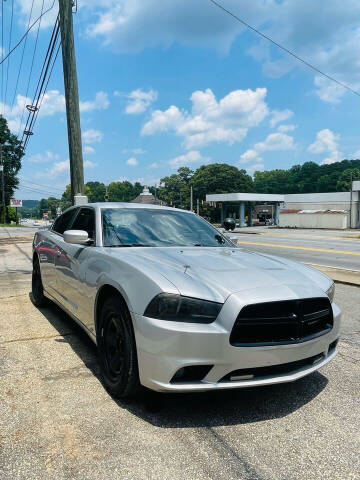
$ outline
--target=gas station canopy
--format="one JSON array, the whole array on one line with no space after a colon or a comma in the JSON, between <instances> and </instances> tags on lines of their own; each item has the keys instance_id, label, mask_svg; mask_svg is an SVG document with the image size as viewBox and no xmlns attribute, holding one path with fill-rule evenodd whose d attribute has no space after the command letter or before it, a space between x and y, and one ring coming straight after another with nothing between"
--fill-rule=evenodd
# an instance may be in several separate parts
<instances>
[{"instance_id":1,"label":"gas station canopy","mask_svg":"<svg viewBox=\"0 0 360 480\"><path fill-rule=\"evenodd\" d=\"M226 215L227 206L230 204L237 204L239 209L239 227L245 226L245 204L247 203L251 205L257 203L269 203L274 205L274 223L278 225L279 213L279 205L284 202L284 195L276 194L243 193L210 194L206 194L206 202L216 202L221 203L221 224L223 225Z\"/></svg>"},{"instance_id":2,"label":"gas station canopy","mask_svg":"<svg viewBox=\"0 0 360 480\"><path fill-rule=\"evenodd\" d=\"M270 194L248 193L228 193L224 194L206 194L206 201L209 202L267 202L284 202L284 195L276 194Z\"/></svg>"}]
</instances>

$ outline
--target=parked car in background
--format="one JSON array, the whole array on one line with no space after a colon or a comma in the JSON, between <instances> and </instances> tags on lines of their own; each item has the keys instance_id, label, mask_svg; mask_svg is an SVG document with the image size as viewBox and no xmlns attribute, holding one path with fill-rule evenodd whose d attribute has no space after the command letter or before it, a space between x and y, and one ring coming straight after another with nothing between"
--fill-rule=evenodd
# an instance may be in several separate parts
<instances>
[{"instance_id":1,"label":"parked car in background","mask_svg":"<svg viewBox=\"0 0 360 480\"><path fill-rule=\"evenodd\" d=\"M50 229L36 232L33 244L32 298L39 308L49 299L56 303L82 327L97 345L104 385L113 396L122 397L134 394L141 384L156 391L186 392L257 386L293 381L313 372L335 358L340 324L340 308L333 302L334 284L327 276L314 269L286 259L252 252L239 248L204 220L193 213L172 208L141 204L99 203L70 208L58 217Z\"/></svg>"}]
</instances>

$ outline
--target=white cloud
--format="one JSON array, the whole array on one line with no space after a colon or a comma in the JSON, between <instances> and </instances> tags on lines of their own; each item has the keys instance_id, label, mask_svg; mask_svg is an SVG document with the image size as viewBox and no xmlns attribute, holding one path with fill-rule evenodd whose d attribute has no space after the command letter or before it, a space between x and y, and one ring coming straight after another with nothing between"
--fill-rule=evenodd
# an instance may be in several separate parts
<instances>
[{"instance_id":1,"label":"white cloud","mask_svg":"<svg viewBox=\"0 0 360 480\"><path fill-rule=\"evenodd\" d=\"M292 117L294 114L291 110L287 109L281 111L277 110L273 110L271 113L270 124L271 128L274 128L277 124L285 121Z\"/></svg>"},{"instance_id":2,"label":"white cloud","mask_svg":"<svg viewBox=\"0 0 360 480\"><path fill-rule=\"evenodd\" d=\"M360 150L357 150L352 156L352 158L356 159L360 159Z\"/></svg>"},{"instance_id":3,"label":"white cloud","mask_svg":"<svg viewBox=\"0 0 360 480\"><path fill-rule=\"evenodd\" d=\"M128 101L127 105L125 110L127 114L139 114L145 112L150 105L157 99L158 93L152 89L147 92L139 89L133 91L127 95Z\"/></svg>"},{"instance_id":4,"label":"white cloud","mask_svg":"<svg viewBox=\"0 0 360 480\"><path fill-rule=\"evenodd\" d=\"M88 27L88 36L102 38L105 44L120 52L136 52L146 48L151 48L157 46L169 47L173 42L178 42L184 45L195 45L214 48L221 51L226 51L239 33L245 29L241 25L209 3L204 5L203 2L192 2L189 11L189 3L182 0L173 0L169 2L160 2L156 0L149 0L145 2L141 0L107 0L95 6L96 21ZM243 2L241 6L241 13L249 21L258 26L270 10L274 0L268 0L264 4L263 0L252 0L252 2ZM228 0L226 6L231 9L239 11L239 0Z\"/></svg>"},{"instance_id":5,"label":"white cloud","mask_svg":"<svg viewBox=\"0 0 360 480\"><path fill-rule=\"evenodd\" d=\"M278 131L284 133L295 130L296 126L292 124L286 124L282 125L279 125L277 128Z\"/></svg>"},{"instance_id":6,"label":"white cloud","mask_svg":"<svg viewBox=\"0 0 360 480\"><path fill-rule=\"evenodd\" d=\"M0 111L3 112L8 121L8 125L11 131L17 133L21 127L24 128L28 113L28 111L24 107L32 103L32 99L26 97L18 93L13 108L9 105L5 105L0 102ZM40 119L46 117L65 112L65 96L57 90L49 90L43 97L40 109L38 115ZM80 110L83 112L88 112L94 110L104 109L108 107L109 103L107 99L107 94L103 92L97 92L93 101L80 102ZM23 122L20 127L20 123L23 114Z\"/></svg>"},{"instance_id":7,"label":"white cloud","mask_svg":"<svg viewBox=\"0 0 360 480\"><path fill-rule=\"evenodd\" d=\"M170 166L174 168L178 168L182 166L189 165L196 163L208 163L210 160L210 158L202 156L199 151L190 151L185 154L176 157L169 161Z\"/></svg>"},{"instance_id":8,"label":"white cloud","mask_svg":"<svg viewBox=\"0 0 360 480\"><path fill-rule=\"evenodd\" d=\"M314 84L316 88L316 92L320 99L328 103L332 103L334 104L339 103L342 99L346 92L344 88L337 84L323 77L317 76L314 79Z\"/></svg>"},{"instance_id":9,"label":"white cloud","mask_svg":"<svg viewBox=\"0 0 360 480\"><path fill-rule=\"evenodd\" d=\"M265 99L267 91L265 87L254 90L240 90L232 91L218 102L211 89L193 92L191 97L192 107L191 112L181 110L176 106L171 106L165 111L157 110L153 112L150 119L142 128L142 135L152 135L157 133L174 131L177 136L182 137L185 148L191 149L215 142L224 142L230 144L242 141L250 127L258 126L268 114L268 109Z\"/></svg>"},{"instance_id":10,"label":"white cloud","mask_svg":"<svg viewBox=\"0 0 360 480\"><path fill-rule=\"evenodd\" d=\"M251 2L242 0L227 0L225 6L231 11L246 19L249 23L320 69L355 88L360 88L360 2L356 0L328 0L324 9L324 0L252 0ZM210 48L226 53L237 36L247 31L244 27L209 2L191 2L191 13L188 2L181 0L173 0L169 2L160 2L156 0L106 0L99 2L93 2L87 9L92 9L94 21L88 28L88 35L102 39L104 44L120 52L134 52L157 46L168 48L172 43ZM253 37L252 46L246 52L261 63L265 74L272 77L278 77L296 68L304 69L303 65L292 57L258 37ZM323 101L338 102L343 95L340 86L328 87L318 84L319 80L315 80L316 92ZM320 78L317 73L313 79ZM321 11L321 15L313 14Z\"/></svg>"},{"instance_id":11,"label":"white cloud","mask_svg":"<svg viewBox=\"0 0 360 480\"><path fill-rule=\"evenodd\" d=\"M327 153L329 156L322 160L321 164L330 164L342 160L342 153L338 149L338 143L340 136L336 134L329 129L323 129L317 133L315 142L308 147L308 151L313 154L318 154Z\"/></svg>"},{"instance_id":12,"label":"white cloud","mask_svg":"<svg viewBox=\"0 0 360 480\"><path fill-rule=\"evenodd\" d=\"M95 152L95 149L93 147L86 145L83 148L83 153L87 155L92 154L96 153Z\"/></svg>"},{"instance_id":13,"label":"white cloud","mask_svg":"<svg viewBox=\"0 0 360 480\"><path fill-rule=\"evenodd\" d=\"M253 176L256 170L257 171L263 171L264 169L264 163L254 163L256 164L251 164L251 165L246 167L246 170L249 175Z\"/></svg>"},{"instance_id":14,"label":"white cloud","mask_svg":"<svg viewBox=\"0 0 360 480\"><path fill-rule=\"evenodd\" d=\"M331 151L337 148L339 137L340 136L335 134L329 129L323 129L317 133L315 142L311 144L308 148L309 153L318 154L328 151Z\"/></svg>"},{"instance_id":15,"label":"white cloud","mask_svg":"<svg viewBox=\"0 0 360 480\"><path fill-rule=\"evenodd\" d=\"M82 134L83 141L85 144L89 144L101 142L102 138L103 140L103 135L101 131L93 129L87 129L89 130L85 130Z\"/></svg>"},{"instance_id":16,"label":"white cloud","mask_svg":"<svg viewBox=\"0 0 360 480\"><path fill-rule=\"evenodd\" d=\"M31 156L27 159L28 162L33 163L48 163L55 160L59 158L59 155L54 153L50 151L46 151L45 153L41 153L35 154Z\"/></svg>"},{"instance_id":17,"label":"white cloud","mask_svg":"<svg viewBox=\"0 0 360 480\"><path fill-rule=\"evenodd\" d=\"M90 101L80 101L80 111L82 112L86 112L96 110L104 110L108 108L110 104L108 97L108 93L101 91L96 93L94 100Z\"/></svg>"},{"instance_id":18,"label":"white cloud","mask_svg":"<svg viewBox=\"0 0 360 480\"><path fill-rule=\"evenodd\" d=\"M58 177L64 177L69 178L70 174L70 166L69 159L66 160L54 162L52 166L42 171L40 171L35 174L35 178L46 178L52 180ZM87 160L83 162L85 168L93 168L97 166L97 164L93 162Z\"/></svg>"},{"instance_id":19,"label":"white cloud","mask_svg":"<svg viewBox=\"0 0 360 480\"><path fill-rule=\"evenodd\" d=\"M260 155L260 153L268 151L281 151L290 150L294 148L294 142L292 137L283 133L278 132L269 134L263 142L259 142L255 144L253 148L246 151L240 156L239 163L240 165L244 165L247 171L251 176L257 170L263 170L264 168L263 158Z\"/></svg>"},{"instance_id":20,"label":"white cloud","mask_svg":"<svg viewBox=\"0 0 360 480\"><path fill-rule=\"evenodd\" d=\"M293 137L283 133L279 132L273 133L268 135L264 142L260 142L254 145L254 149L259 152L271 151L275 151L290 150L294 148L294 144Z\"/></svg>"},{"instance_id":21,"label":"white cloud","mask_svg":"<svg viewBox=\"0 0 360 480\"><path fill-rule=\"evenodd\" d=\"M32 0L19 0L17 3L20 10L20 21L19 23L23 26L27 25L31 8L32 10L32 14L31 18L33 23L34 20L40 16L41 12L42 2L32 2ZM43 29L53 26L57 16L57 8L52 8L48 13L41 18L40 28ZM53 0L45 0L43 4L43 11L47 10L53 5ZM36 29L39 24L36 24L36 27L33 27Z\"/></svg>"},{"instance_id":22,"label":"white cloud","mask_svg":"<svg viewBox=\"0 0 360 480\"><path fill-rule=\"evenodd\" d=\"M135 167L136 166L139 164L138 160L134 157L130 157L132 158L129 158L126 162L127 165Z\"/></svg>"},{"instance_id":23,"label":"white cloud","mask_svg":"<svg viewBox=\"0 0 360 480\"><path fill-rule=\"evenodd\" d=\"M240 156L240 163L248 163L255 160L255 159L258 160L260 159L259 155L257 151L253 149L250 149L246 151Z\"/></svg>"},{"instance_id":24,"label":"white cloud","mask_svg":"<svg viewBox=\"0 0 360 480\"><path fill-rule=\"evenodd\" d=\"M159 164L156 162L152 162L154 163L150 164L148 168L154 169L159 168Z\"/></svg>"},{"instance_id":25,"label":"white cloud","mask_svg":"<svg viewBox=\"0 0 360 480\"><path fill-rule=\"evenodd\" d=\"M133 149L124 149L123 148L122 153L127 154L127 153L131 153L135 155L139 155L147 153L146 152L146 151L140 148L135 148Z\"/></svg>"},{"instance_id":26,"label":"white cloud","mask_svg":"<svg viewBox=\"0 0 360 480\"><path fill-rule=\"evenodd\" d=\"M94 162L92 162L88 160L85 160L83 164L85 168L94 168L98 165Z\"/></svg>"}]
</instances>

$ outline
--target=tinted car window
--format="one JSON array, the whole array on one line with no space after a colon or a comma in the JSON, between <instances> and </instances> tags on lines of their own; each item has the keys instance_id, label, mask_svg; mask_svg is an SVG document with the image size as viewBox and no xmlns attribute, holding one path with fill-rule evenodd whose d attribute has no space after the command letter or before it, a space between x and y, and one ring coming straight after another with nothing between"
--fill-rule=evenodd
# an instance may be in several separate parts
<instances>
[{"instance_id":1,"label":"tinted car window","mask_svg":"<svg viewBox=\"0 0 360 480\"><path fill-rule=\"evenodd\" d=\"M52 227L52 231L54 231L60 234L63 234L65 230L67 230L70 225L72 220L74 216L77 211L77 209L73 209L71 210L66 212L56 219Z\"/></svg>"},{"instance_id":2,"label":"tinted car window","mask_svg":"<svg viewBox=\"0 0 360 480\"><path fill-rule=\"evenodd\" d=\"M88 232L89 238L94 239L95 235L95 213L93 209L86 208L82 208L79 213L74 222L71 228L74 230L82 230Z\"/></svg>"}]
</instances>

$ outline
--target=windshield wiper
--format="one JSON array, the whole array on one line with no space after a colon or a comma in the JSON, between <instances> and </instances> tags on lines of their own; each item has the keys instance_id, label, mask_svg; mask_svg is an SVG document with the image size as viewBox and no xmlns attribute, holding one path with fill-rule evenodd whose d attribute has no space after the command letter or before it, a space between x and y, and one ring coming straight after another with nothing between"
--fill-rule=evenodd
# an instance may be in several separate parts
<instances>
[{"instance_id":1,"label":"windshield wiper","mask_svg":"<svg viewBox=\"0 0 360 480\"><path fill-rule=\"evenodd\" d=\"M136 243L138 244L132 243L134 244L127 244L109 245L108 247L118 248L121 247L151 247L151 245Z\"/></svg>"}]
</instances>

